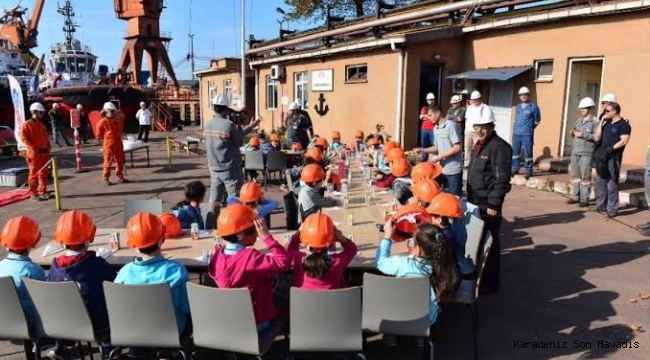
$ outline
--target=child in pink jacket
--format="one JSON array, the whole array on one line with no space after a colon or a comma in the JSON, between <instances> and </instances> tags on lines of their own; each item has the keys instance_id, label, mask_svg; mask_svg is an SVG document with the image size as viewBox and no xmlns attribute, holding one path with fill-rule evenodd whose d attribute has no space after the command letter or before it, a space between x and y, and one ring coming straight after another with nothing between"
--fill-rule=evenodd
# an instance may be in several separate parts
<instances>
[{"instance_id":1,"label":"child in pink jacket","mask_svg":"<svg viewBox=\"0 0 650 360\"><path fill-rule=\"evenodd\" d=\"M259 331L267 329L271 321L276 317L277 313L274 303L271 276L290 270L290 259L285 248L272 237L263 219L258 218L252 210L244 205L235 203L222 210L217 220L217 233L227 244L218 245L214 256L209 265L209 274L219 288L241 288L245 287L250 290L255 319ZM266 256L252 247L258 236L262 239L270 252Z\"/></svg>"},{"instance_id":2,"label":"child in pink jacket","mask_svg":"<svg viewBox=\"0 0 650 360\"><path fill-rule=\"evenodd\" d=\"M340 231L334 227L332 220L327 215L320 213L315 213L308 216L302 226L300 231L293 235L289 244L288 250L292 259L294 272L294 286L305 289L320 290L332 290L346 287L343 277L344 272L357 253L357 248L354 242L344 237ZM337 241L343 246L343 251L339 253L329 254L327 249ZM308 246L310 251L309 255L299 251L300 241Z\"/></svg>"}]
</instances>

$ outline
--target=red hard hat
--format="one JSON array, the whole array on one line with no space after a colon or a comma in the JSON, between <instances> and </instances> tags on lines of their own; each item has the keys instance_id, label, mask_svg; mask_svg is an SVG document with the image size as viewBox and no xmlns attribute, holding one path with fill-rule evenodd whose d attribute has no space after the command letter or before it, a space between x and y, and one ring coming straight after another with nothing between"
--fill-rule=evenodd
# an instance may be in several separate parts
<instances>
[{"instance_id":1,"label":"red hard hat","mask_svg":"<svg viewBox=\"0 0 650 360\"><path fill-rule=\"evenodd\" d=\"M424 208L415 204L410 204L400 207L394 215L387 215L386 220L392 218L394 226L394 231L391 240L398 242L404 241L412 237L418 225L425 222L431 222L430 216Z\"/></svg>"}]
</instances>

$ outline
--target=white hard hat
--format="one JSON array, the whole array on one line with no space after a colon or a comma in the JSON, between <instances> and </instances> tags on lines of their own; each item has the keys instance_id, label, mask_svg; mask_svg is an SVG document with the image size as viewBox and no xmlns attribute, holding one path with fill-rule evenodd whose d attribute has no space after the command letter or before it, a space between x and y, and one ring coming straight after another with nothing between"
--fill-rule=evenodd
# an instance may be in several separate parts
<instances>
[{"instance_id":1,"label":"white hard hat","mask_svg":"<svg viewBox=\"0 0 650 360\"><path fill-rule=\"evenodd\" d=\"M34 111L38 111L45 112L45 108L43 106L40 102L35 102L30 105L30 112Z\"/></svg>"},{"instance_id":2,"label":"white hard hat","mask_svg":"<svg viewBox=\"0 0 650 360\"><path fill-rule=\"evenodd\" d=\"M142 106L147 104L144 102L140 102L139 105Z\"/></svg>"},{"instance_id":3,"label":"white hard hat","mask_svg":"<svg viewBox=\"0 0 650 360\"><path fill-rule=\"evenodd\" d=\"M432 93L428 93L426 96L426 100L434 100L436 98L434 94Z\"/></svg>"},{"instance_id":4,"label":"white hard hat","mask_svg":"<svg viewBox=\"0 0 650 360\"><path fill-rule=\"evenodd\" d=\"M473 100L480 99L481 97L481 93L479 91L475 90L471 92L470 99Z\"/></svg>"},{"instance_id":5,"label":"white hard hat","mask_svg":"<svg viewBox=\"0 0 650 360\"><path fill-rule=\"evenodd\" d=\"M223 94L217 94L212 100L212 105L225 106L229 106L229 101L227 95Z\"/></svg>"},{"instance_id":6,"label":"white hard hat","mask_svg":"<svg viewBox=\"0 0 650 360\"><path fill-rule=\"evenodd\" d=\"M288 109L289 110L293 110L300 109L300 105L296 102L293 102L289 104Z\"/></svg>"},{"instance_id":7,"label":"white hard hat","mask_svg":"<svg viewBox=\"0 0 650 360\"><path fill-rule=\"evenodd\" d=\"M53 109L54 108L58 108L59 106L59 104L55 102L55 103L52 104Z\"/></svg>"},{"instance_id":8,"label":"white hard hat","mask_svg":"<svg viewBox=\"0 0 650 360\"><path fill-rule=\"evenodd\" d=\"M105 102L103 106L103 109L104 111L108 110L115 111L117 110L115 106L112 102Z\"/></svg>"},{"instance_id":9,"label":"white hard hat","mask_svg":"<svg viewBox=\"0 0 650 360\"><path fill-rule=\"evenodd\" d=\"M616 95L612 93L608 93L604 95L603 96L600 101L603 102L616 102Z\"/></svg>"},{"instance_id":10,"label":"white hard hat","mask_svg":"<svg viewBox=\"0 0 650 360\"><path fill-rule=\"evenodd\" d=\"M75 107L80 110L84 107L80 104L79 104Z\"/></svg>"},{"instance_id":11,"label":"white hard hat","mask_svg":"<svg viewBox=\"0 0 650 360\"><path fill-rule=\"evenodd\" d=\"M493 115L491 117L489 114L485 114L480 116L474 121L474 125L482 125L491 124L495 122L495 119Z\"/></svg>"},{"instance_id":12,"label":"white hard hat","mask_svg":"<svg viewBox=\"0 0 650 360\"><path fill-rule=\"evenodd\" d=\"M589 97L586 97L582 99L581 100L578 107L580 109L582 109L592 107L596 106L595 105L594 100Z\"/></svg>"},{"instance_id":13,"label":"white hard hat","mask_svg":"<svg viewBox=\"0 0 650 360\"><path fill-rule=\"evenodd\" d=\"M520 88L518 92L519 95L526 94L530 94L529 88L524 86Z\"/></svg>"},{"instance_id":14,"label":"white hard hat","mask_svg":"<svg viewBox=\"0 0 650 360\"><path fill-rule=\"evenodd\" d=\"M458 103L462 101L461 97L458 95L454 95L451 97L450 104L453 104Z\"/></svg>"}]
</instances>

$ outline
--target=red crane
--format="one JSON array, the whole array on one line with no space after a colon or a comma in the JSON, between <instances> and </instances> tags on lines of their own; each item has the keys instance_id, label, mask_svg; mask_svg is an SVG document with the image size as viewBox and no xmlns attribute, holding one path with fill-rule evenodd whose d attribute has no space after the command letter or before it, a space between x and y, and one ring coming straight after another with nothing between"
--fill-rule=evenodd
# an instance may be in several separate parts
<instances>
[{"instance_id":1,"label":"red crane","mask_svg":"<svg viewBox=\"0 0 650 360\"><path fill-rule=\"evenodd\" d=\"M0 36L10 40L21 52L25 62L33 71L39 59L31 51L31 49L37 47L38 24L39 24L45 0L37 0L34 6L34 9L28 22L25 22L24 17L29 10L20 6L20 2L12 9L4 9L4 14L0 19Z\"/></svg>"}]
</instances>

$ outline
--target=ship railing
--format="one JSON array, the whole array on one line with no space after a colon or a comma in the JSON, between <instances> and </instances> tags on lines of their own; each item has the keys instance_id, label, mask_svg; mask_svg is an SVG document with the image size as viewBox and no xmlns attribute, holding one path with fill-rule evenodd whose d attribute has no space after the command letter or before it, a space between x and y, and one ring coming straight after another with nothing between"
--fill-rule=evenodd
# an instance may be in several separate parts
<instances>
[{"instance_id":1,"label":"ship railing","mask_svg":"<svg viewBox=\"0 0 650 360\"><path fill-rule=\"evenodd\" d=\"M165 103L160 101L153 101L150 106L150 110L152 113L155 122L156 128L162 131L169 131L171 128L173 115L168 109Z\"/></svg>"}]
</instances>

